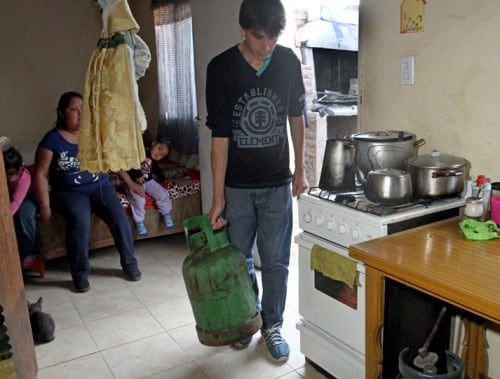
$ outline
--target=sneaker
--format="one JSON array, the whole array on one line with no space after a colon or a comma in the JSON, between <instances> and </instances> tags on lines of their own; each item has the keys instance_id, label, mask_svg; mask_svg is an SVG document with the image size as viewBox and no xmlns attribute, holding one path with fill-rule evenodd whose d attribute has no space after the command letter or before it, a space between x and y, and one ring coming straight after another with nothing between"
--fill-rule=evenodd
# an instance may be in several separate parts
<instances>
[{"instance_id":1,"label":"sneaker","mask_svg":"<svg viewBox=\"0 0 500 379\"><path fill-rule=\"evenodd\" d=\"M232 343L231 346L236 349L239 350L247 348L250 344L252 340L252 336L249 336L239 341L235 342Z\"/></svg>"},{"instance_id":2,"label":"sneaker","mask_svg":"<svg viewBox=\"0 0 500 379\"><path fill-rule=\"evenodd\" d=\"M164 214L163 217L165 224L166 228L169 229L174 227L174 223L170 214L171 213L166 213L168 214Z\"/></svg>"},{"instance_id":3,"label":"sneaker","mask_svg":"<svg viewBox=\"0 0 500 379\"><path fill-rule=\"evenodd\" d=\"M78 279L74 279L73 282L76 292L81 292L81 293L89 291L90 287L90 286L89 282L87 278L80 278Z\"/></svg>"},{"instance_id":4,"label":"sneaker","mask_svg":"<svg viewBox=\"0 0 500 379\"><path fill-rule=\"evenodd\" d=\"M284 362L288 360L290 352L289 345L281 335L280 331L281 327L281 324L275 324L270 328L264 331L262 335L266 343L268 351L271 357L276 361L280 362Z\"/></svg>"},{"instance_id":5,"label":"sneaker","mask_svg":"<svg viewBox=\"0 0 500 379\"><path fill-rule=\"evenodd\" d=\"M127 280L134 281L138 281L140 280L142 275L138 267L129 267L123 269L123 272Z\"/></svg>"},{"instance_id":6,"label":"sneaker","mask_svg":"<svg viewBox=\"0 0 500 379\"><path fill-rule=\"evenodd\" d=\"M148 232L143 222L137 222L136 225L137 232L140 237L146 237L148 233Z\"/></svg>"}]
</instances>

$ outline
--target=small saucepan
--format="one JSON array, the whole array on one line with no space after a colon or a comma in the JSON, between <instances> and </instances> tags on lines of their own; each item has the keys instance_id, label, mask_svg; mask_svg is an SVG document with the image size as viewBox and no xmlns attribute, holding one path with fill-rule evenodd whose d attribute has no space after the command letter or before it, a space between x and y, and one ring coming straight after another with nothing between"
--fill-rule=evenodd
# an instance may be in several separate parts
<instances>
[{"instance_id":1,"label":"small saucepan","mask_svg":"<svg viewBox=\"0 0 500 379\"><path fill-rule=\"evenodd\" d=\"M370 201L384 205L390 205L392 206L404 204L411 202L413 197L411 178L410 174L403 170L388 168L369 171L364 187L364 191L367 198Z\"/></svg>"}]
</instances>

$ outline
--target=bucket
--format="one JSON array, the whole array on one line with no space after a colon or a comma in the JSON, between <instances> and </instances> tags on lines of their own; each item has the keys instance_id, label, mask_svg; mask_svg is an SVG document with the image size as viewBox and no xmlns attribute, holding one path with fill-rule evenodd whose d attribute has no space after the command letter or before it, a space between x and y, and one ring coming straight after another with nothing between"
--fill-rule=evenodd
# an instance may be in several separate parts
<instances>
[{"instance_id":1,"label":"bucket","mask_svg":"<svg viewBox=\"0 0 500 379\"><path fill-rule=\"evenodd\" d=\"M235 246L229 242L226 229L213 230L207 215L201 215L185 220L184 225L185 237L191 253L184 260L182 269L183 277L195 319L198 338L201 343L208 346L218 346L230 344L251 336L261 328L262 324L261 316L256 304L256 297L247 268L244 254Z\"/></svg>"},{"instance_id":2,"label":"bucket","mask_svg":"<svg viewBox=\"0 0 500 379\"><path fill-rule=\"evenodd\" d=\"M464 364L460 357L455 354L445 351L446 361L446 373L427 374L420 370L415 368L412 363L415 356L415 354L410 354L410 349L407 347L400 351L399 358L399 362L398 366L400 371L399 379L462 379L464 375Z\"/></svg>"}]
</instances>

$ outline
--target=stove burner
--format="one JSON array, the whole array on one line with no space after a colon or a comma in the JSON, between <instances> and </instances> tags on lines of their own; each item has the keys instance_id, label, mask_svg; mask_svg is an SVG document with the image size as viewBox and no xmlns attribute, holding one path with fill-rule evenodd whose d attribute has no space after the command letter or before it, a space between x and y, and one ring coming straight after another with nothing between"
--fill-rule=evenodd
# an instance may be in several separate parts
<instances>
[{"instance_id":1,"label":"stove burner","mask_svg":"<svg viewBox=\"0 0 500 379\"><path fill-rule=\"evenodd\" d=\"M424 206L426 208L433 204L431 199L416 199L413 201L405 204L395 205L386 205L372 202L367 199L362 189L360 188L355 191L349 192L338 192L322 190L318 187L312 187L308 190L308 194L316 197L367 213L368 213L380 216L385 216L400 212L406 211L413 208Z\"/></svg>"}]
</instances>

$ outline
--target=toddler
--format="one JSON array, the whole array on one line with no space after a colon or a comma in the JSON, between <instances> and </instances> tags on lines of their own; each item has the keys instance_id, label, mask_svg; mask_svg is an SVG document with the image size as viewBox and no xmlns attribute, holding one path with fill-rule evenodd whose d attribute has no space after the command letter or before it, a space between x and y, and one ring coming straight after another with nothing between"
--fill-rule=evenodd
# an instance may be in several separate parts
<instances>
[{"instance_id":1,"label":"toddler","mask_svg":"<svg viewBox=\"0 0 500 379\"><path fill-rule=\"evenodd\" d=\"M146 151L147 156L140 169L134 169L127 171L122 170L119 174L120 178L124 181L127 187L127 193L133 218L139 236L143 237L147 236L148 231L144 224L145 212L145 194L149 194L155 201L158 209L163 218L167 228L172 228L174 224L170 214L172 207L172 203L168 191L159 183L164 181L165 177L162 170L157 163L169 154L169 142L161 137L157 137Z\"/></svg>"},{"instance_id":2,"label":"toddler","mask_svg":"<svg viewBox=\"0 0 500 379\"><path fill-rule=\"evenodd\" d=\"M23 269L36 269L38 252L38 242L37 235L38 231L37 224L37 210L33 195L30 191L31 183L31 175L27 168L24 166L22 156L14 147L9 147L3 154L10 200L10 210L13 217L22 265Z\"/></svg>"}]
</instances>

